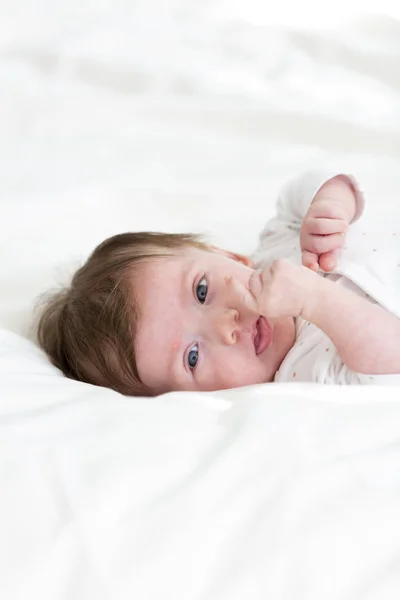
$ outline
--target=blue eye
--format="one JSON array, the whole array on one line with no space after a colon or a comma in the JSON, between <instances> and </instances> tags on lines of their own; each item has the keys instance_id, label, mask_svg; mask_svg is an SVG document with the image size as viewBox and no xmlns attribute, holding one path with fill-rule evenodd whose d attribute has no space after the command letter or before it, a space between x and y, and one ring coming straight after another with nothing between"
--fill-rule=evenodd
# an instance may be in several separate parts
<instances>
[{"instance_id":1,"label":"blue eye","mask_svg":"<svg viewBox=\"0 0 400 600\"><path fill-rule=\"evenodd\" d=\"M196 367L198 360L199 354L198 349L198 345L196 344L189 351L187 359L189 368L192 370Z\"/></svg>"},{"instance_id":2,"label":"blue eye","mask_svg":"<svg viewBox=\"0 0 400 600\"><path fill-rule=\"evenodd\" d=\"M202 304L204 303L206 299L208 291L208 286L207 281L205 277L203 277L199 283L196 288L196 296L201 305Z\"/></svg>"}]
</instances>

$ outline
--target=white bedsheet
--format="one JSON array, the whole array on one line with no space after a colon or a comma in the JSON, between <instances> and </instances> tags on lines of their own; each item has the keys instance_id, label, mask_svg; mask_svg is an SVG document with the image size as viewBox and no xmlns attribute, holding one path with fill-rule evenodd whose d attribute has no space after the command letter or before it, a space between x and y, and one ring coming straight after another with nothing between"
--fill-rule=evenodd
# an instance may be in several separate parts
<instances>
[{"instance_id":1,"label":"white bedsheet","mask_svg":"<svg viewBox=\"0 0 400 600\"><path fill-rule=\"evenodd\" d=\"M298 600L398 600L400 587L400 406L398 388L386 388L384 396L377 388L343 388L282 384L209 394L173 394L153 399L128 399L111 392L67 380L49 366L32 343L12 333L0 334L0 383L1 387L0 438L0 586L2 599L13 600L39 597L43 600L173 599L186 600Z\"/></svg>"},{"instance_id":2,"label":"white bedsheet","mask_svg":"<svg viewBox=\"0 0 400 600\"><path fill-rule=\"evenodd\" d=\"M111 392L64 379L29 339L34 298L42 291L64 281L95 244L107 236L125 229L191 230L208 232L214 243L251 253L263 222L272 215L277 188L294 172L327 160L346 167L375 187L380 200L367 207L376 228L386 227L390 208L390 226L400 222L400 26L393 2L368 3L388 13L347 20L349 4L339 0L327 15L314 15L311 30L280 27L280 17L269 28L264 3L175 0L107 1L1 0L0 15L0 597L8 600L39 597L43 600L315 600L398 600L400 593L400 388L345 388L291 385L262 386L212 394L173 394L157 399L128 399ZM297 15L285 1L279 3L279 15ZM333 26L325 32L318 31L318 19Z\"/></svg>"}]
</instances>

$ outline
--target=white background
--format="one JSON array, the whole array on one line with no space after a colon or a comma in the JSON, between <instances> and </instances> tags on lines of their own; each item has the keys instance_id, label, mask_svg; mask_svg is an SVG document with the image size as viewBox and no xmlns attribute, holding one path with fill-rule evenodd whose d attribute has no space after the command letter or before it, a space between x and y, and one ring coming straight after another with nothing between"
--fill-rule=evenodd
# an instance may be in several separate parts
<instances>
[{"instance_id":1,"label":"white background","mask_svg":"<svg viewBox=\"0 0 400 600\"><path fill-rule=\"evenodd\" d=\"M281 2L274 8L263 2L242 2L170 0L109 1L3 0L0 5L0 323L26 334L32 322L31 308L37 294L65 280L102 238L123 230L143 229L204 232L216 243L248 253L254 249L261 226L272 213L276 194L281 184L294 173L332 158L361 177L369 176L383 184L393 196L396 205L400 179L400 24L396 2L338 2L313 9L312 2ZM359 14L360 5L371 12Z\"/></svg>"}]
</instances>

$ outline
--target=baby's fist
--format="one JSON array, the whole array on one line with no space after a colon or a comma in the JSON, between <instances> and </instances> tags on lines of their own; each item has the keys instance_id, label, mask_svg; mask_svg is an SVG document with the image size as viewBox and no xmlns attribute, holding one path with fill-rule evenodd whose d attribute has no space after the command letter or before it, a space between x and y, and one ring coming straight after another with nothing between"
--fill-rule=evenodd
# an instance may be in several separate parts
<instances>
[{"instance_id":1,"label":"baby's fist","mask_svg":"<svg viewBox=\"0 0 400 600\"><path fill-rule=\"evenodd\" d=\"M275 319L288 316L296 317L301 315L307 303L312 296L316 283L319 278L316 274L302 266L298 266L279 258L263 270L254 271L250 278L248 289L234 280L229 281L240 295L241 302L253 311L266 317Z\"/></svg>"},{"instance_id":2,"label":"baby's fist","mask_svg":"<svg viewBox=\"0 0 400 600\"><path fill-rule=\"evenodd\" d=\"M313 202L302 224L300 235L300 243L302 254L302 261L303 265L317 272L319 267L328 273L335 267L338 254L345 241L345 237L349 224L349 214L344 205L340 202L336 200L327 198Z\"/></svg>"}]
</instances>

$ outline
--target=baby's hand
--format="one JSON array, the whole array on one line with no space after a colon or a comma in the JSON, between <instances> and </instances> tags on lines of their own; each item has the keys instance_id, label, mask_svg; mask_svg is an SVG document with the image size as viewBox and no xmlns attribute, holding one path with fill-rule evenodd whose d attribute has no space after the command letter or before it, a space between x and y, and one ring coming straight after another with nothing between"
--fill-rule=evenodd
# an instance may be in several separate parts
<instances>
[{"instance_id":1,"label":"baby's hand","mask_svg":"<svg viewBox=\"0 0 400 600\"><path fill-rule=\"evenodd\" d=\"M254 271L249 280L249 289L230 277L228 283L233 286L239 295L242 303L254 312L265 317L274 319L287 316L294 317L301 316L307 304L313 301L315 288L321 278L305 267L295 265L280 258L264 269Z\"/></svg>"},{"instance_id":2,"label":"baby's hand","mask_svg":"<svg viewBox=\"0 0 400 600\"><path fill-rule=\"evenodd\" d=\"M300 244L302 252L302 261L303 265L315 271L318 271L319 266L326 272L330 271L335 267L338 254L345 241L345 237L349 224L349 213L345 206L339 201L327 198L327 199L322 198L313 202L302 224L300 235Z\"/></svg>"}]
</instances>

